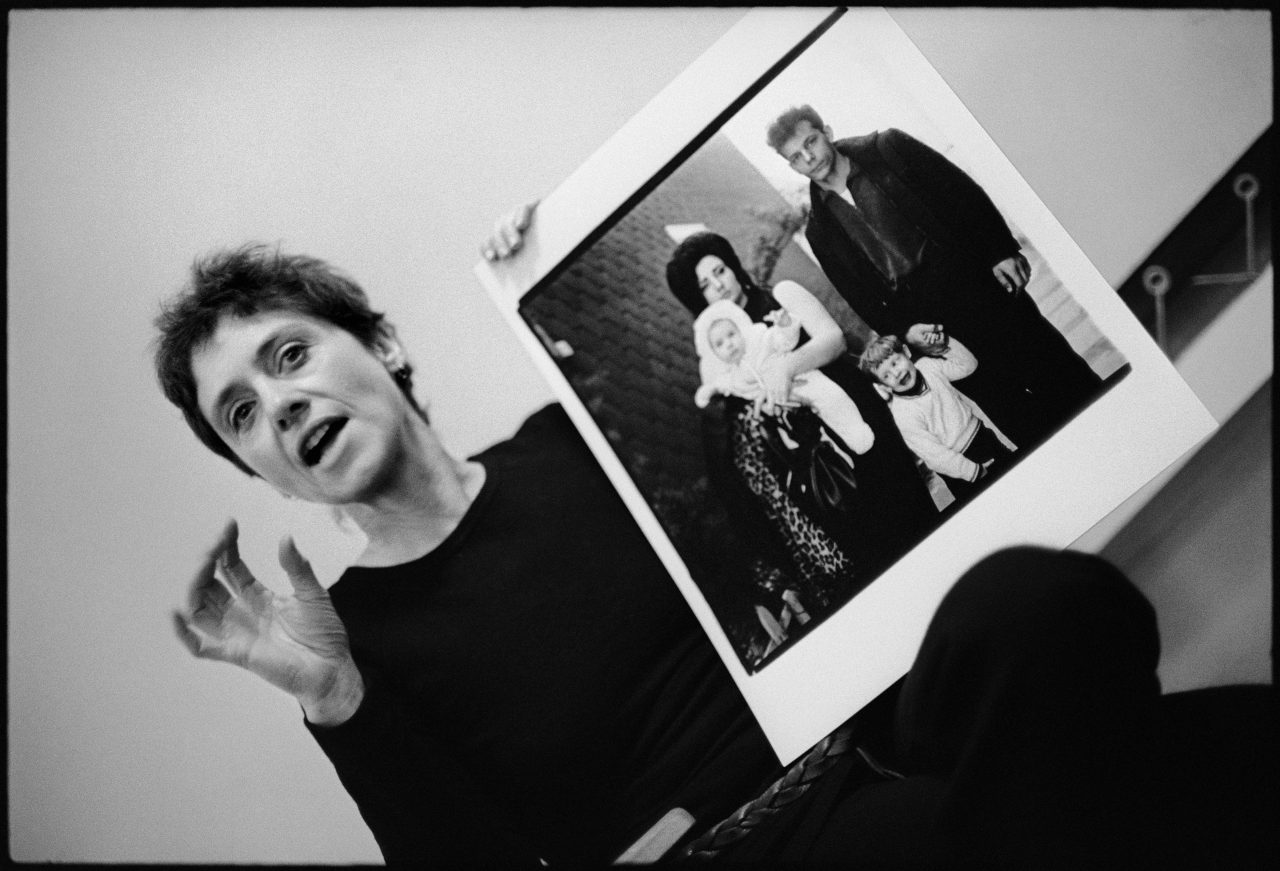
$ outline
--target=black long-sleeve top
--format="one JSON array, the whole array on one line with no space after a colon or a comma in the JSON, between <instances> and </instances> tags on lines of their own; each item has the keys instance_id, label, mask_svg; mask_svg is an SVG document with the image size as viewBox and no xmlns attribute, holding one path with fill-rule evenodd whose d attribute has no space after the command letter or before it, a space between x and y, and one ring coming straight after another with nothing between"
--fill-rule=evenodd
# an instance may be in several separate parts
<instances>
[{"instance_id":1,"label":"black long-sleeve top","mask_svg":"<svg viewBox=\"0 0 1280 871\"><path fill-rule=\"evenodd\" d=\"M555 405L534 414L514 437L476 456L488 472L483 488L456 530L429 555L396 567L348 569L330 591L369 690L355 717L339 727L308 727L330 758L389 862L608 863L672 807L683 807L705 826L725 816L777 772L777 760L691 611L563 411Z\"/></svg>"}]
</instances>

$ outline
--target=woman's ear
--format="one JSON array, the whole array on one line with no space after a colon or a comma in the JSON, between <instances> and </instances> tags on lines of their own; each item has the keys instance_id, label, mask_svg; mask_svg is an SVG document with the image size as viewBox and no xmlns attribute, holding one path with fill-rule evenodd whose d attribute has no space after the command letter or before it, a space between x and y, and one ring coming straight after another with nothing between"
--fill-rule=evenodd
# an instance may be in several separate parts
<instances>
[{"instance_id":1,"label":"woman's ear","mask_svg":"<svg viewBox=\"0 0 1280 871\"><path fill-rule=\"evenodd\" d=\"M383 320L378 325L373 347L373 352L388 370L393 373L403 368L407 363L407 355L398 339L394 325Z\"/></svg>"}]
</instances>

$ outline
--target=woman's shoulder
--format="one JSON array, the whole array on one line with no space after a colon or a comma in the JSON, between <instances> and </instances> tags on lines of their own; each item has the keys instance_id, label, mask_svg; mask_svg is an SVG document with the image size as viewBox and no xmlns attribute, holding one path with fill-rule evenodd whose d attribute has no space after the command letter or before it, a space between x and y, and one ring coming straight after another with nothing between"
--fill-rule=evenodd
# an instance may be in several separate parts
<instances>
[{"instance_id":1,"label":"woman's shoulder","mask_svg":"<svg viewBox=\"0 0 1280 871\"><path fill-rule=\"evenodd\" d=\"M531 414L510 438L496 444L483 453L487 455L495 452L509 453L540 452L568 445L581 445L581 438L568 414L562 405L557 402L544 406Z\"/></svg>"}]
</instances>

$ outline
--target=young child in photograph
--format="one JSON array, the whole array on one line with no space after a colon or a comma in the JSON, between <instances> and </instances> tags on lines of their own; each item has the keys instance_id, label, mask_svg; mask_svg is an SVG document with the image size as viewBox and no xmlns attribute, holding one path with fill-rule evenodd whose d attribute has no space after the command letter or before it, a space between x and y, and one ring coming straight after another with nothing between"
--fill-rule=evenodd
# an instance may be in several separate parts
<instances>
[{"instance_id":1,"label":"young child in photograph","mask_svg":"<svg viewBox=\"0 0 1280 871\"><path fill-rule=\"evenodd\" d=\"M975 495L978 482L991 476L1016 449L971 399L952 384L977 370L978 360L955 337L946 337L938 327L934 335L939 356L923 355L913 361L903 343L894 335L881 336L868 344L859 358L859 367L874 379L888 397L890 409L906 444L934 471L941 475L959 503Z\"/></svg>"},{"instance_id":2,"label":"young child in photograph","mask_svg":"<svg viewBox=\"0 0 1280 871\"><path fill-rule=\"evenodd\" d=\"M695 347L699 356L702 384L695 393L695 404L705 408L714 394L732 395L751 400L763 398L765 394L761 369L767 362L795 348L799 342L800 325L783 309L773 314L770 325L753 322L740 306L726 299L709 304L694 321ZM793 380L792 399L809 407L856 454L865 453L873 444L875 437L852 399L830 378L815 368L798 376Z\"/></svg>"}]
</instances>

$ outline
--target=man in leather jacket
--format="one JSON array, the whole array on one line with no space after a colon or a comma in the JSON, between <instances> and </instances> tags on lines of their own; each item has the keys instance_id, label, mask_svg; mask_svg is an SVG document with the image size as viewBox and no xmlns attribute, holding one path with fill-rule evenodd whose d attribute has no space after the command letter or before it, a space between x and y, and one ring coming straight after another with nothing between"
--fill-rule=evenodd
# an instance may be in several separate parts
<instances>
[{"instance_id":1,"label":"man in leather jacket","mask_svg":"<svg viewBox=\"0 0 1280 871\"><path fill-rule=\"evenodd\" d=\"M853 309L876 333L897 335L919 352L925 352L910 325L936 323L962 340L980 361L978 370L967 384L967 391L1023 451L1049 436L1096 394L1101 380L1043 315L1025 291L1030 275L1029 263L998 209L975 181L940 154L897 128L839 140L807 104L784 112L768 129L768 143L799 173L810 179L811 212L805 235L825 273Z\"/></svg>"}]
</instances>

